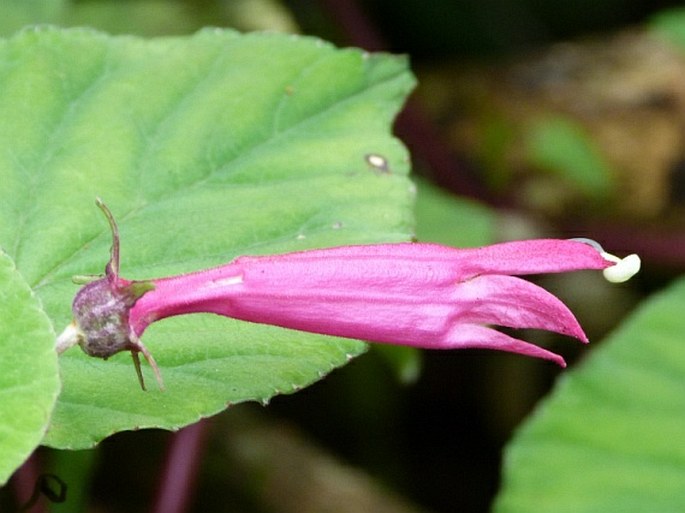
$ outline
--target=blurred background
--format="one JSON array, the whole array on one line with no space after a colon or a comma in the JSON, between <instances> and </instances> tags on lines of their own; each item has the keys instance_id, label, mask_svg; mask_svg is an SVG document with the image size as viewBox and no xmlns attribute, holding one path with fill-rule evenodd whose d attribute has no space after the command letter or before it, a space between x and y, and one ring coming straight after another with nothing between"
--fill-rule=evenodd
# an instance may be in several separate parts
<instances>
[{"instance_id":1,"label":"blurred background","mask_svg":"<svg viewBox=\"0 0 685 513\"><path fill-rule=\"evenodd\" d=\"M508 239L539 237L592 237L613 253L640 252L646 270L629 286L608 286L598 275L580 273L537 280L571 306L596 346L642 297L662 286L685 267L685 9L676 1L632 0L355 0L104 0L60 1L8 2L0 26L3 36L34 22L93 26L109 32L153 36L191 33L204 26L234 27L240 30L273 30L315 35L341 45L408 54L420 85L394 129L411 150L418 185L416 238L459 246L481 245ZM375 348L322 381L292 396L278 396L268 405L238 405L192 429L189 442L179 442L179 435L153 431L117 434L92 451L70 453L41 450L37 457L70 485L68 504L52 506L52 511L149 512L177 447L192 448L197 488L185 496L190 512L488 512L499 485L502 449L520 423L548 391L561 371L551 364L514 355L475 350L428 354ZM548 334L526 333L524 337L562 353L571 365L593 349ZM11 492L3 490L0 505L11 503Z\"/></svg>"}]
</instances>

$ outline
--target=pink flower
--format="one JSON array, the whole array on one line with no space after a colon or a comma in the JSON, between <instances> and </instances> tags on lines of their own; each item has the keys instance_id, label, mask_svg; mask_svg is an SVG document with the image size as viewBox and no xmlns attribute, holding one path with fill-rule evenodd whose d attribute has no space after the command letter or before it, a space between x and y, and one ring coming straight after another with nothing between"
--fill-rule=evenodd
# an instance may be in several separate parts
<instances>
[{"instance_id":1,"label":"pink flower","mask_svg":"<svg viewBox=\"0 0 685 513\"><path fill-rule=\"evenodd\" d=\"M432 244L404 243L334 247L270 256L243 256L223 266L192 273L140 282L131 282L118 277L118 238L113 218L108 214L114 233L114 243L106 277L87 285L77 294L73 307L75 318L70 334L62 336L62 347L78 342L88 354L105 358L123 350L131 350L140 376L137 352L142 352L156 372L161 386L161 378L152 357L139 339L152 322L171 316L202 312L315 333L431 349L482 348L497 349L550 360L565 366L562 356L493 329L489 325L550 330L588 342L585 334L570 310L557 298L542 288L513 275L566 272L584 269L608 270L615 274L623 262L585 241L571 240L535 240L511 242L473 249L459 249ZM635 254L628 258L633 274L640 265ZM116 319L113 323L103 323L103 318Z\"/></svg>"}]
</instances>

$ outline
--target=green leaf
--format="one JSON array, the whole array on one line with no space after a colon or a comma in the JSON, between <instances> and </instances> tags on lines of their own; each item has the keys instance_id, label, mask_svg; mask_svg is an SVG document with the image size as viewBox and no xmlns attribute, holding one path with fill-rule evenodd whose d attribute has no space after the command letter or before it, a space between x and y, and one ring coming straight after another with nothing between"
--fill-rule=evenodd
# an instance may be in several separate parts
<instances>
[{"instance_id":1,"label":"green leaf","mask_svg":"<svg viewBox=\"0 0 685 513\"><path fill-rule=\"evenodd\" d=\"M130 0L126 1L108 0L90 0L86 1L70 0L62 20L64 25L73 27L84 26L92 27L113 34L131 34L151 36L188 34L201 28L202 24L196 15L204 10L198 5L190 6L186 2L171 0Z\"/></svg>"},{"instance_id":2,"label":"green leaf","mask_svg":"<svg viewBox=\"0 0 685 513\"><path fill-rule=\"evenodd\" d=\"M372 348L374 352L380 356L385 363L393 372L395 377L399 383L406 384L412 384L416 382L420 376L422 367L422 350L415 348L406 346L402 346L382 344L375 344Z\"/></svg>"},{"instance_id":3,"label":"green leaf","mask_svg":"<svg viewBox=\"0 0 685 513\"><path fill-rule=\"evenodd\" d=\"M297 26L291 13L278 0L208 0L191 3L184 0L138 0L130 1L110 0L94 0L84 1L72 0L62 19L63 24L70 26L88 26L103 30L111 34L132 34L149 36L189 34L207 25L214 26L230 27L244 31L266 30L284 32L297 32Z\"/></svg>"},{"instance_id":4,"label":"green leaf","mask_svg":"<svg viewBox=\"0 0 685 513\"><path fill-rule=\"evenodd\" d=\"M10 35L29 25L52 24L73 27L87 26L113 34L133 34L146 36L175 35L189 34L207 26L231 27L243 31L267 30L292 33L297 31L297 26L291 12L277 0L206 0L192 3L185 0L3 0L0 4L0 35Z\"/></svg>"},{"instance_id":5,"label":"green leaf","mask_svg":"<svg viewBox=\"0 0 685 513\"><path fill-rule=\"evenodd\" d=\"M431 242L460 247L472 247L493 244L496 240L496 216L494 211L479 203L446 192L424 180L417 180L416 218L416 238L422 242Z\"/></svg>"},{"instance_id":6,"label":"green leaf","mask_svg":"<svg viewBox=\"0 0 685 513\"><path fill-rule=\"evenodd\" d=\"M66 7L66 0L4 0L0 5L0 35L9 35L19 30L26 25L44 23L54 23L59 21Z\"/></svg>"},{"instance_id":7,"label":"green leaf","mask_svg":"<svg viewBox=\"0 0 685 513\"><path fill-rule=\"evenodd\" d=\"M657 13L649 21L648 28L651 33L668 41L682 50L685 49L685 8L681 7L675 7Z\"/></svg>"},{"instance_id":8,"label":"green leaf","mask_svg":"<svg viewBox=\"0 0 685 513\"><path fill-rule=\"evenodd\" d=\"M564 178L578 190L591 197L602 198L610 194L613 187L610 167L601 154L582 125L562 116L555 116L538 120L527 129L527 151L532 163L549 172L554 173Z\"/></svg>"},{"instance_id":9,"label":"green leaf","mask_svg":"<svg viewBox=\"0 0 685 513\"><path fill-rule=\"evenodd\" d=\"M14 471L31 453L39 444L45 432L59 389L57 358L54 347L55 335L50 323L39 302L14 266L12 260L0 249L0 486L4 484Z\"/></svg>"},{"instance_id":10,"label":"green leaf","mask_svg":"<svg viewBox=\"0 0 685 513\"><path fill-rule=\"evenodd\" d=\"M385 55L370 55L356 49L340 50L313 38L267 34L240 35L231 31L207 30L190 37L144 40L131 37L109 37L92 31L47 29L22 33L0 45L0 173L0 241L39 296L58 331L71 321L70 305L77 288L71 283L71 276L103 273L111 241L107 224L94 205L95 196L103 197L119 222L122 248L121 275L126 278L150 278L190 271L224 263L238 255L272 253L352 243L408 240L413 225L407 151L390 133L389 126L413 84L404 59ZM292 392L311 383L366 349L363 343L238 322L207 315L191 315L156 323L143 338L161 367L168 391L140 391L129 354L118 354L106 361L87 357L76 347L60 357L63 387L45 443L58 448L88 448L115 431L148 427L177 428L223 410L228 404L249 400L266 401L275 394ZM393 172L381 174L367 164L366 155L371 153L386 157ZM148 383L155 383L148 367L144 367Z\"/></svg>"},{"instance_id":11,"label":"green leaf","mask_svg":"<svg viewBox=\"0 0 685 513\"><path fill-rule=\"evenodd\" d=\"M503 489L494 510L499 513L525 512L588 513L685 512L685 443L685 346L682 341L685 330L685 278L674 285L648 301L578 368L564 375L553 395L518 433L506 453Z\"/></svg>"},{"instance_id":12,"label":"green leaf","mask_svg":"<svg viewBox=\"0 0 685 513\"><path fill-rule=\"evenodd\" d=\"M67 485L67 500L61 503L51 503L49 513L86 513L93 510L88 506L92 499L91 494L93 482L96 478L98 471L104 465L98 465L100 461L98 449L78 451L65 451L59 450L45 451L41 453L41 462L44 466L46 473L58 476L61 481Z\"/></svg>"}]
</instances>

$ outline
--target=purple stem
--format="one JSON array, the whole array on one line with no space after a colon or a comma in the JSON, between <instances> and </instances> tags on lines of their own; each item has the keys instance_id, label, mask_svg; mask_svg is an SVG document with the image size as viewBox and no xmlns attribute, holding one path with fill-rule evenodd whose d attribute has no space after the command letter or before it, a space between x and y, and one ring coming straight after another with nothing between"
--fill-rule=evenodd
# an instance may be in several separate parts
<instances>
[{"instance_id":1,"label":"purple stem","mask_svg":"<svg viewBox=\"0 0 685 513\"><path fill-rule=\"evenodd\" d=\"M328 14L330 18L340 27L350 43L369 51L380 51L388 49L388 45L380 33L364 11L355 0L320 0L322 7Z\"/></svg>"},{"instance_id":2,"label":"purple stem","mask_svg":"<svg viewBox=\"0 0 685 513\"><path fill-rule=\"evenodd\" d=\"M171 436L162 475L160 479L153 509L153 513L182 513L186 511L194 494L197 482L199 465L209 430L209 422L205 419L186 427Z\"/></svg>"},{"instance_id":3,"label":"purple stem","mask_svg":"<svg viewBox=\"0 0 685 513\"><path fill-rule=\"evenodd\" d=\"M21 508L32 496L37 485L41 470L41 465L38 455L34 452L29 458L14 474L11 481L11 485L14 490L17 502ZM29 509L25 513L46 513L45 502L44 498L39 497L36 503Z\"/></svg>"},{"instance_id":4,"label":"purple stem","mask_svg":"<svg viewBox=\"0 0 685 513\"><path fill-rule=\"evenodd\" d=\"M468 197L482 201L496 207L507 205L499 198L495 198L474 175L473 170L460 161L450 149L443 136L434 123L428 118L419 102L411 97L397 119L395 127L397 135L406 143L413 155L427 167L426 175L436 184L459 195Z\"/></svg>"}]
</instances>

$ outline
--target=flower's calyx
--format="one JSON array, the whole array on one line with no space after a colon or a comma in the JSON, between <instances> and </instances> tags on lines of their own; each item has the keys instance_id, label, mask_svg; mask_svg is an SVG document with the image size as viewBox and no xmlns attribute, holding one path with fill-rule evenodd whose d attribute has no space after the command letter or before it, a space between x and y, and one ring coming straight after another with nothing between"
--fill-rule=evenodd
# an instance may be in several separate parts
<instances>
[{"instance_id":1,"label":"flower's calyx","mask_svg":"<svg viewBox=\"0 0 685 513\"><path fill-rule=\"evenodd\" d=\"M137 344L132 340L128 322L130 309L141 296L155 286L148 282L140 282L122 283L118 280L107 277L87 284L81 289L76 296L72 306L75 324L82 331L82 336L78 343L87 354L105 359L121 351L128 350L135 350Z\"/></svg>"},{"instance_id":2,"label":"flower's calyx","mask_svg":"<svg viewBox=\"0 0 685 513\"><path fill-rule=\"evenodd\" d=\"M165 389L156 361L131 328L129 321L130 310L143 295L154 288L154 283L147 281L132 281L121 279L118 274L119 266L119 237L117 225L110 211L99 198L97 204L106 216L111 228L113 240L110 259L106 267L105 277L90 282L80 289L72 303L73 322L59 337L57 343L57 351L62 352L77 343L87 355L105 359L122 351L130 351L132 356L141 387L145 389L138 353L142 353L152 368L161 389Z\"/></svg>"}]
</instances>

